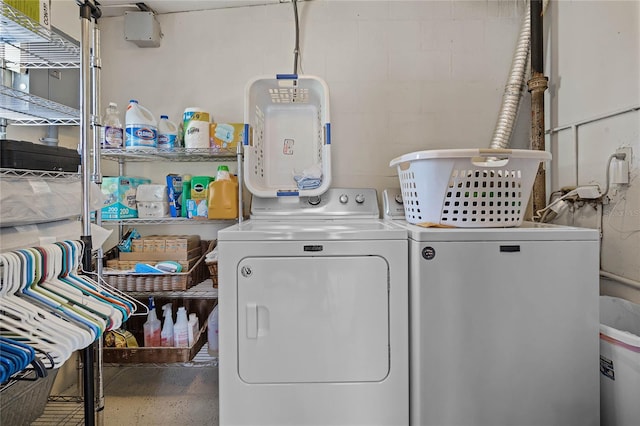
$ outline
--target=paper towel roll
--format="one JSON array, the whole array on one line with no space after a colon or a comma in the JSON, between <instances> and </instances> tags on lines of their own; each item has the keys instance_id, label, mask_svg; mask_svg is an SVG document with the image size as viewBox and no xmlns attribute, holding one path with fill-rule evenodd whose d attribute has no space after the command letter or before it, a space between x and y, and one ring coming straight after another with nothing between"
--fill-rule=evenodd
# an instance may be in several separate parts
<instances>
[{"instance_id":1,"label":"paper towel roll","mask_svg":"<svg viewBox=\"0 0 640 426\"><path fill-rule=\"evenodd\" d=\"M188 108L184 114L184 142L185 148L209 148L209 128L210 116L208 112L198 111L188 111L194 108Z\"/></svg>"}]
</instances>

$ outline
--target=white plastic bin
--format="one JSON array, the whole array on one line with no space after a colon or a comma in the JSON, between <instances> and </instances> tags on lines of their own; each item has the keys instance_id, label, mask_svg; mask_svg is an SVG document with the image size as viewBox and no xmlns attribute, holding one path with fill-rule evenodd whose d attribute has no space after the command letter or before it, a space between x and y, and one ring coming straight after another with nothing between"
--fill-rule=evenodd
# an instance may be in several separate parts
<instances>
[{"instance_id":1,"label":"white plastic bin","mask_svg":"<svg viewBox=\"0 0 640 426\"><path fill-rule=\"evenodd\" d=\"M327 84L318 77L288 74L274 77L258 77L248 82L245 91L245 127L243 144L244 152L244 181L247 188L253 195L268 198L286 196L313 196L322 194L329 188L331 181L331 158L330 154L331 138L329 112L329 93Z\"/></svg>"},{"instance_id":2,"label":"white plastic bin","mask_svg":"<svg viewBox=\"0 0 640 426\"><path fill-rule=\"evenodd\" d=\"M640 422L640 305L618 298L606 296L600 296L600 348L601 426L637 426Z\"/></svg>"}]
</instances>

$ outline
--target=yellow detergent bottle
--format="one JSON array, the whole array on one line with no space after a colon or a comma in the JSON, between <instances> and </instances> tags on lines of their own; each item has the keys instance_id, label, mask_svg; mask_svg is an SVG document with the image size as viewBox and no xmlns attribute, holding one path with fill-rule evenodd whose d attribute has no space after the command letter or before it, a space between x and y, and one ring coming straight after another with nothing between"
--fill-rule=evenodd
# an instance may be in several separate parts
<instances>
[{"instance_id":1,"label":"yellow detergent bottle","mask_svg":"<svg viewBox=\"0 0 640 426\"><path fill-rule=\"evenodd\" d=\"M234 219L238 217L238 184L237 177L229 174L228 166L224 165L218 166L218 172L215 181L209 183L208 190L208 219Z\"/></svg>"}]
</instances>

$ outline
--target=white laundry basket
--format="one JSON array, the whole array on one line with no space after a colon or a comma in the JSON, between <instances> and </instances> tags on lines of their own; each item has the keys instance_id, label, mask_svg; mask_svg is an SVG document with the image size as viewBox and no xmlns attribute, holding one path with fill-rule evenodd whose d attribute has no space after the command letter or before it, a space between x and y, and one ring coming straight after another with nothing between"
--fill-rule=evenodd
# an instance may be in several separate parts
<instances>
[{"instance_id":1,"label":"white laundry basket","mask_svg":"<svg viewBox=\"0 0 640 426\"><path fill-rule=\"evenodd\" d=\"M544 151L497 149L451 149L447 150L433 150L410 153L394 159L390 163L391 167L397 167L406 219L409 223L433 225L437 224L458 227L512 227L521 225L536 174L540 162L550 160L552 155Z\"/></svg>"},{"instance_id":2,"label":"white laundry basket","mask_svg":"<svg viewBox=\"0 0 640 426\"><path fill-rule=\"evenodd\" d=\"M326 192L331 182L331 162L330 153L331 139L329 113L329 99L328 86L319 77L290 74L273 77L257 77L248 82L245 89L245 128L243 145L244 153L244 180L248 190L255 196L268 198L284 196L315 196ZM300 189L293 175L301 176L304 170L316 170L322 173L318 187Z\"/></svg>"},{"instance_id":3,"label":"white laundry basket","mask_svg":"<svg viewBox=\"0 0 640 426\"><path fill-rule=\"evenodd\" d=\"M635 426L640 424L640 305L618 298L606 296L600 296L600 358L601 422L602 426Z\"/></svg>"}]
</instances>

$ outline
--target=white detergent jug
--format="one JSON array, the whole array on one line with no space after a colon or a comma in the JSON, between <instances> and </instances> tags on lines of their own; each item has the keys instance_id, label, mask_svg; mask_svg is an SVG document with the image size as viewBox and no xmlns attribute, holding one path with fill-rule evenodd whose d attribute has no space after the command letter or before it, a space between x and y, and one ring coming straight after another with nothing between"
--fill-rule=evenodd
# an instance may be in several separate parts
<instances>
[{"instance_id":1,"label":"white detergent jug","mask_svg":"<svg viewBox=\"0 0 640 426\"><path fill-rule=\"evenodd\" d=\"M158 131L157 122L153 115L149 110L138 104L138 100L130 100L125 116L125 146L127 150L144 149L150 149L155 150L157 146L157 133Z\"/></svg>"},{"instance_id":2,"label":"white detergent jug","mask_svg":"<svg viewBox=\"0 0 640 426\"><path fill-rule=\"evenodd\" d=\"M168 120L168 115L161 115L161 119L158 125L158 135L157 148L160 149L172 150L176 146L176 142L178 132L178 128L176 124Z\"/></svg>"}]
</instances>

